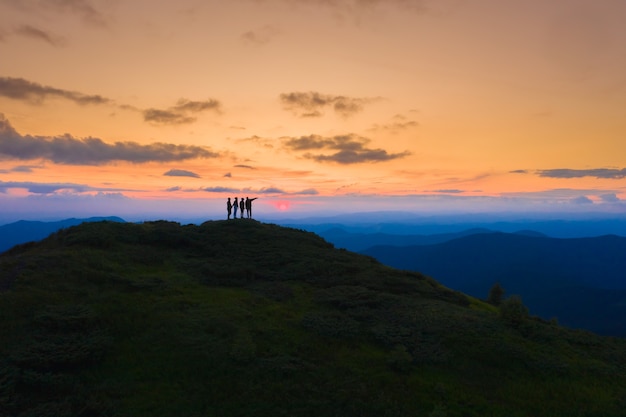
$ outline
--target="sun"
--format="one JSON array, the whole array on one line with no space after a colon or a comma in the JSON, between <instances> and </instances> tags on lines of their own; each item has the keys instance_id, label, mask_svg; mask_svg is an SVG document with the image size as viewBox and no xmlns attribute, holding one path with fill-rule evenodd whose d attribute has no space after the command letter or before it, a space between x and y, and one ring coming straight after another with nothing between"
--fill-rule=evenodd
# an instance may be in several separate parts
<instances>
[{"instance_id":1,"label":"sun","mask_svg":"<svg viewBox=\"0 0 626 417\"><path fill-rule=\"evenodd\" d=\"M276 208L280 211L285 211L289 210L290 206L290 202L286 201L279 201L275 203Z\"/></svg>"}]
</instances>

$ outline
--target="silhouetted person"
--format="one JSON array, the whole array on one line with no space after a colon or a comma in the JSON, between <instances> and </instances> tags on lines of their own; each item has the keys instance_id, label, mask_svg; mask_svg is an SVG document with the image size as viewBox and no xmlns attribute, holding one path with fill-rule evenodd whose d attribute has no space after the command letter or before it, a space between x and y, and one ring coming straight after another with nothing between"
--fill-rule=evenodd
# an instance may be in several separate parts
<instances>
[{"instance_id":1,"label":"silhouetted person","mask_svg":"<svg viewBox=\"0 0 626 417\"><path fill-rule=\"evenodd\" d=\"M247 197L246 196L245 205L245 206L247 213L248 218L252 218L252 201L256 200L258 198L253 198L251 199Z\"/></svg>"},{"instance_id":2,"label":"silhouetted person","mask_svg":"<svg viewBox=\"0 0 626 417\"><path fill-rule=\"evenodd\" d=\"M232 212L232 209L233 205L230 198L228 198L227 203L227 211L228 215L227 219L231 219L230 218Z\"/></svg>"},{"instance_id":3,"label":"silhouetted person","mask_svg":"<svg viewBox=\"0 0 626 417\"><path fill-rule=\"evenodd\" d=\"M242 218L244 217L245 203L243 197L240 200L239 206L241 214L240 213L240 218Z\"/></svg>"},{"instance_id":4,"label":"silhouetted person","mask_svg":"<svg viewBox=\"0 0 626 417\"><path fill-rule=\"evenodd\" d=\"M237 212L239 205L237 197L235 197L234 200L233 208L234 210L234 217L232 218L236 219L237 217Z\"/></svg>"}]
</instances>

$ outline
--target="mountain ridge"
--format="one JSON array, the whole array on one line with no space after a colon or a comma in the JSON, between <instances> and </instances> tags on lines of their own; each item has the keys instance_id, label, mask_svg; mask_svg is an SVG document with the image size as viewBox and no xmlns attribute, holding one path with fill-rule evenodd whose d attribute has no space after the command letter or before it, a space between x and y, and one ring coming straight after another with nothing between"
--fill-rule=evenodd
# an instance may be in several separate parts
<instances>
[{"instance_id":1,"label":"mountain ridge","mask_svg":"<svg viewBox=\"0 0 626 417\"><path fill-rule=\"evenodd\" d=\"M483 228L474 228L452 233L444 233L424 235L422 234L409 234L405 235L386 233L351 233L340 227L335 227L330 229L315 232L325 239L333 243L335 246L357 252L362 251L374 246L377 246L393 244L393 246L430 245L444 242L468 235L493 232L492 230Z\"/></svg>"},{"instance_id":2,"label":"mountain ridge","mask_svg":"<svg viewBox=\"0 0 626 417\"><path fill-rule=\"evenodd\" d=\"M501 309L443 286L423 274L392 269L367 256L339 249L313 233L244 219L187 225L164 221L141 223L91 222L60 230L40 242L19 245L0 255L0 317L0 408L9 416L35 415L76 416L169 416L181 415L260 416L381 416L447 415L452 416L576 416L584 405L585 415L620 416L626 403L626 340L602 337L586 332L572 330L526 315L522 306L508 299Z\"/></svg>"}]
</instances>

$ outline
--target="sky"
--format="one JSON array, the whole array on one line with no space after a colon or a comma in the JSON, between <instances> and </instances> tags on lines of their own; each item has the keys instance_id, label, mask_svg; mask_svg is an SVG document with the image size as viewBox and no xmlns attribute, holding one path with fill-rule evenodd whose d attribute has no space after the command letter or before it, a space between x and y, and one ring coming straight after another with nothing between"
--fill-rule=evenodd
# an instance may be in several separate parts
<instances>
[{"instance_id":1,"label":"sky","mask_svg":"<svg viewBox=\"0 0 626 417\"><path fill-rule=\"evenodd\" d=\"M0 221L114 215L131 219L197 216L225 218L227 197L258 197L253 206L257 217L383 211L427 213L604 213L621 215L626 212L626 24L626 2L620 0L233 0L0 0Z\"/></svg>"}]
</instances>

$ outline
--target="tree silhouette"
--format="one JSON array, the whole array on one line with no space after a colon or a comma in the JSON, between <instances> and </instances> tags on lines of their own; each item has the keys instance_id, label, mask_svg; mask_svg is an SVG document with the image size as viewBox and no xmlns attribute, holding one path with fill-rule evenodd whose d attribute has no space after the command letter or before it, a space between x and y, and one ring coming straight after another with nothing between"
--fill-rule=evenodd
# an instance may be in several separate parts
<instances>
[{"instance_id":1,"label":"tree silhouette","mask_svg":"<svg viewBox=\"0 0 626 417\"><path fill-rule=\"evenodd\" d=\"M487 298L487 302L495 306L500 306L502 302L505 291L502 287L499 282L496 282L491 288L490 290Z\"/></svg>"}]
</instances>

